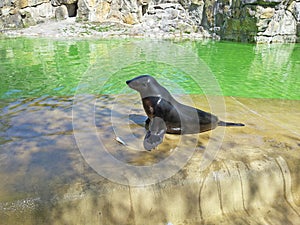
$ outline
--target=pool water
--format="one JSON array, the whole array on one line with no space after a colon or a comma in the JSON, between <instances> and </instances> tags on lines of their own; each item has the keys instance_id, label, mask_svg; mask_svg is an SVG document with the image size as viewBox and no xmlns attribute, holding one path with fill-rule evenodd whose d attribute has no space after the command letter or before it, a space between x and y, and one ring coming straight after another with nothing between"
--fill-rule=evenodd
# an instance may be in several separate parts
<instances>
[{"instance_id":1,"label":"pool water","mask_svg":"<svg viewBox=\"0 0 300 225\"><path fill-rule=\"evenodd\" d=\"M126 135L133 135L138 141L133 144L137 149L141 145L145 134L144 125L145 117L138 94L126 86L125 81L141 74L151 74L180 101L208 111L212 111L223 119L246 123L246 128L227 129L216 161L222 162L203 174L195 173L204 179L225 166L236 166L230 161L236 161L251 167L252 160L268 160L279 155L286 160L291 171L291 190L296 204L300 205L300 180L298 175L299 165L300 130L297 122L300 118L299 110L300 104L300 44L258 45L224 42L181 42L141 40L66 40L18 38L14 39L0 39L0 181L0 224L57 224L68 223L94 224L106 214L110 220L105 224L119 224L110 211L122 206L126 210L127 204L119 202L123 195L114 200L117 208L113 208L112 191L129 192L124 185L115 184L97 174L79 151L80 145L92 149L98 146L98 137L113 157L129 165L150 166L167 159L180 142L185 150L195 146L195 155L191 162L200 160L210 144L218 142L211 132L184 138L167 134L164 142L155 152L135 151ZM182 171L169 181L173 186L197 170L193 167ZM76 134L84 134L93 128L98 136L83 143L79 142ZM109 168L110 173L119 176L120 168ZM95 194L104 197L106 201L101 202L94 198ZM95 204L108 212L96 211ZM268 192L267 188L262 188L262 196ZM86 210L93 214L82 216ZM201 218L205 215L204 207ZM112 203L105 207L106 202ZM129 212L128 221L132 216Z\"/></svg>"},{"instance_id":2,"label":"pool water","mask_svg":"<svg viewBox=\"0 0 300 225\"><path fill-rule=\"evenodd\" d=\"M88 41L33 39L19 38L15 39L0 39L0 58L1 78L0 99L11 98L34 97L46 95L57 96L74 95L84 73L96 63L100 63L117 49L125 51L135 45L135 41L125 40L101 40ZM223 42L184 42L176 44L184 48L188 48L199 57L215 77L221 88L222 95L252 98L266 98L300 100L300 94L298 90L300 84L300 45L296 44L269 45L257 45ZM102 92L110 94L117 94L124 90L124 80L145 73L161 78L176 79L176 83L183 88L185 93L192 94L203 94L202 90L190 79L191 77L179 68L175 68L162 61L146 61L137 61L123 68L118 68L116 74L110 74L111 78ZM117 67L121 61L117 59L113 59L108 66ZM101 74L99 70L98 79L99 84L108 74ZM99 89L88 89L92 93L99 93ZM206 85L206 81L201 79L200 84ZM122 57L122 52L114 55ZM199 74L206 72L199 69Z\"/></svg>"}]
</instances>

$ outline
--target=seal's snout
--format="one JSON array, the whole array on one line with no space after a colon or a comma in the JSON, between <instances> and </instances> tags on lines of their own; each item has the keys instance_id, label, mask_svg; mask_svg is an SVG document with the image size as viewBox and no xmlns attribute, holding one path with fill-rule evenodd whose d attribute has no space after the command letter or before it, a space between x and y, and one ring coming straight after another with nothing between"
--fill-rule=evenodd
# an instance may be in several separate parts
<instances>
[{"instance_id":1,"label":"seal's snout","mask_svg":"<svg viewBox=\"0 0 300 225\"><path fill-rule=\"evenodd\" d=\"M154 79L149 75L142 75L137 77L136 77L130 80L127 80L126 83L128 86L133 80L134 82L130 85L134 86L139 85L146 82L147 80L147 83L150 78Z\"/></svg>"}]
</instances>

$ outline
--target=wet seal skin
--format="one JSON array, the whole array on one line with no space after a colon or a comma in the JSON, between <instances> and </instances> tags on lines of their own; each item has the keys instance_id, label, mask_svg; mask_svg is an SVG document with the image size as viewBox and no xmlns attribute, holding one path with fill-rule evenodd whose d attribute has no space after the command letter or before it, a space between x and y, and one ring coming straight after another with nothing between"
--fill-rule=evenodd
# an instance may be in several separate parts
<instances>
[{"instance_id":1,"label":"wet seal skin","mask_svg":"<svg viewBox=\"0 0 300 225\"><path fill-rule=\"evenodd\" d=\"M177 102L166 89L162 86L150 75L141 75L126 82L129 87L139 92L142 99L143 106L148 118L146 121L146 127L148 130L144 139L144 148L150 151L164 141L163 138L165 133L176 134L190 134L203 132L211 130L219 126L244 126L244 124L240 123L225 122L218 119L215 115Z\"/></svg>"}]
</instances>

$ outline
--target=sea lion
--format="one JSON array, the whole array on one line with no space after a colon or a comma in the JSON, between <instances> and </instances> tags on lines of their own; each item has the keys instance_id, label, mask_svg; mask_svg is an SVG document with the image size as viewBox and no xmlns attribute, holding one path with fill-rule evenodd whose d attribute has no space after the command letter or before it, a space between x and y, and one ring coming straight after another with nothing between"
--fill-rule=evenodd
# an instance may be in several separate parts
<instances>
[{"instance_id":1,"label":"sea lion","mask_svg":"<svg viewBox=\"0 0 300 225\"><path fill-rule=\"evenodd\" d=\"M175 100L169 92L169 91L162 86L150 75L142 75L125 82L129 87L139 92L142 99L143 106L148 118L146 121L146 129L148 126L148 130L144 139L144 147L146 150L150 150L154 148L162 142L165 133L176 134L190 134L203 132L211 130L219 126L245 126L241 123L237 123L225 122L218 119L218 117L209 113L180 103Z\"/></svg>"}]
</instances>

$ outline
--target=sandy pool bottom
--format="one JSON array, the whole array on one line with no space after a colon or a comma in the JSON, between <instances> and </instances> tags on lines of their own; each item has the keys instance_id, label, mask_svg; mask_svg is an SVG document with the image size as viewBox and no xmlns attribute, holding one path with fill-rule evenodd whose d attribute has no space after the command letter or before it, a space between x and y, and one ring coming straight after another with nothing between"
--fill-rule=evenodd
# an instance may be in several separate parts
<instances>
[{"instance_id":1,"label":"sandy pool bottom","mask_svg":"<svg viewBox=\"0 0 300 225\"><path fill-rule=\"evenodd\" d=\"M214 131L185 137L170 135L166 135L163 144L151 152L142 151L141 145L145 132L143 126L144 115L138 95L128 96L79 96L76 100L72 97L45 97L17 100L1 100L0 155L0 224L169 224L300 224L300 181L298 173L300 166L300 130L298 122L300 118L300 101L227 97L220 100L215 97L216 102L224 100L226 108L211 105L212 100L201 96L182 97L180 101L188 103L191 99L197 107L208 111L212 110L223 120L246 123L246 127L218 128ZM123 164L134 166L137 170L143 166L153 167L162 162L160 174L151 174L147 177L137 172L137 178L127 177L129 183L140 182L140 186L134 186L121 184L126 173L122 167L106 164L105 160L99 161L104 164L96 169L107 169L112 172L104 177L91 168L91 160L82 156L82 150L74 133L80 134L89 133L92 129L98 138L89 138L84 147L92 149L96 148L100 141L111 156ZM178 149L191 155L188 161L173 174L161 182L154 182L168 172L172 166L164 166L164 161L174 154ZM81 103L74 114L74 100ZM81 115L74 128L74 116ZM92 106L92 112L85 107ZM121 138L123 145L115 138ZM173 163L176 170L177 160Z\"/></svg>"}]
</instances>

